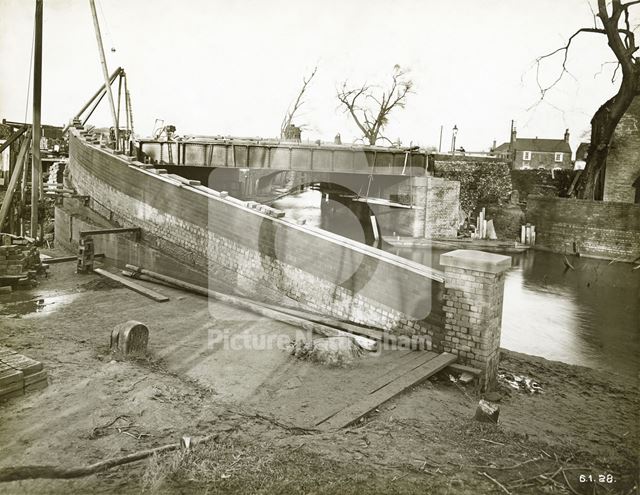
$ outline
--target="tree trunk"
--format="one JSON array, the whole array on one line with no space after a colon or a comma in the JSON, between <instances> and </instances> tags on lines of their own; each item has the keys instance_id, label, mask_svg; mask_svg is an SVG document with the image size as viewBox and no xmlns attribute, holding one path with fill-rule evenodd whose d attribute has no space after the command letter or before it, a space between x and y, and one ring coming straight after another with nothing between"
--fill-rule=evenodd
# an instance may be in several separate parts
<instances>
[{"instance_id":1,"label":"tree trunk","mask_svg":"<svg viewBox=\"0 0 640 495\"><path fill-rule=\"evenodd\" d=\"M602 105L596 112L591 121L591 138L586 165L576 185L574 194L577 198L603 200L606 165L612 139L617 125L636 95L635 84L627 84L623 81L618 93Z\"/></svg>"}]
</instances>

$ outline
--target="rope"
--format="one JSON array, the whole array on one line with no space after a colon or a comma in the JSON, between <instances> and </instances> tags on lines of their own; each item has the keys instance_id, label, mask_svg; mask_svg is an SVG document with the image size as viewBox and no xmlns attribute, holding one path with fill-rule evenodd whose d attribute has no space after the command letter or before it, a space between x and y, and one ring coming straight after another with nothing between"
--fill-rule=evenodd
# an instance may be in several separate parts
<instances>
[{"instance_id":1,"label":"rope","mask_svg":"<svg viewBox=\"0 0 640 495\"><path fill-rule=\"evenodd\" d=\"M113 39L108 21L106 17L102 8L101 2L99 0L97 1L100 12L100 13L104 22L104 25L106 29L106 33L109 39L111 46L111 51L115 52L116 51L115 44Z\"/></svg>"},{"instance_id":2,"label":"rope","mask_svg":"<svg viewBox=\"0 0 640 495\"><path fill-rule=\"evenodd\" d=\"M31 54L30 59L29 72L27 84L27 92L25 106L25 110L24 121L26 124L27 120L28 110L31 85L31 79L33 64L34 53L35 39L35 18L32 33L32 39Z\"/></svg>"}]
</instances>

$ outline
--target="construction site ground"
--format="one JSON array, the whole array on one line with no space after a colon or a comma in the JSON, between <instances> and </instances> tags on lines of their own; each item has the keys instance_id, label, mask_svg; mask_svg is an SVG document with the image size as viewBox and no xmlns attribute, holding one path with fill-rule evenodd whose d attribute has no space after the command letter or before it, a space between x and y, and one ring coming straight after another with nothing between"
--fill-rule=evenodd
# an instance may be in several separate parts
<instances>
[{"instance_id":1,"label":"construction site ground","mask_svg":"<svg viewBox=\"0 0 640 495\"><path fill-rule=\"evenodd\" d=\"M216 434L215 439L187 450L174 451L73 480L34 480L0 483L0 493L311 493L463 493L634 493L638 485L638 460L640 405L637 380L506 351L502 352L501 369L536 379L544 392L532 394L502 385L490 398L501 407L498 425L473 420L479 397L471 387L452 382L446 370L383 405L360 423L343 430L326 432L312 429L317 420L350 403L367 382L385 373L403 351L393 351L361 357L345 369L296 359L282 349L300 330L190 293L145 282L140 283L169 296L171 301L160 304L95 274L76 275L74 262L51 265L50 275L34 289L0 295L0 343L43 363L49 374L49 387L0 403L0 468L27 465L81 466L178 441L185 435L195 439ZM109 350L109 337L115 324L134 319L149 326L149 355L127 360Z\"/></svg>"}]
</instances>

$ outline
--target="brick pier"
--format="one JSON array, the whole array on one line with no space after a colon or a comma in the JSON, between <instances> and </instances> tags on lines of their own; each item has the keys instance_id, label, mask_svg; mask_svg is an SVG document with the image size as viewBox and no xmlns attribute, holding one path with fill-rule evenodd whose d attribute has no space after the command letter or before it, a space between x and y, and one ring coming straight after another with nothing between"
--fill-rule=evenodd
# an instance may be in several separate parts
<instances>
[{"instance_id":1,"label":"brick pier","mask_svg":"<svg viewBox=\"0 0 640 495\"><path fill-rule=\"evenodd\" d=\"M444 268L445 275L443 305L445 316L444 338L442 344L442 350L460 356L458 361L483 370L481 387L489 390L495 383L498 365L504 288L504 273L511 265L511 257L472 250L457 250L440 255L440 263Z\"/></svg>"}]
</instances>

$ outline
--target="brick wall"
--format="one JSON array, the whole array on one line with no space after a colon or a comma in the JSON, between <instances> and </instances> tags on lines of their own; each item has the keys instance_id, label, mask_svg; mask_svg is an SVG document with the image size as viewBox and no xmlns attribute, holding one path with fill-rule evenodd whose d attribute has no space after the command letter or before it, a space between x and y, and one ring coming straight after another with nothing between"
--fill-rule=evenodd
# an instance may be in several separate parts
<instances>
[{"instance_id":1,"label":"brick wall","mask_svg":"<svg viewBox=\"0 0 640 495\"><path fill-rule=\"evenodd\" d=\"M526 220L536 226L536 247L560 253L572 253L577 250L581 255L631 261L640 256L640 205L633 204L558 198L549 198L530 195L527 202Z\"/></svg>"},{"instance_id":2,"label":"brick wall","mask_svg":"<svg viewBox=\"0 0 640 495\"><path fill-rule=\"evenodd\" d=\"M640 98L636 97L634 101L617 126L609 155L607 159L604 192L604 200L631 203L635 202L636 190L632 185L640 176Z\"/></svg>"},{"instance_id":3,"label":"brick wall","mask_svg":"<svg viewBox=\"0 0 640 495\"><path fill-rule=\"evenodd\" d=\"M457 235L459 218L460 202L460 182L433 177L427 177L426 183L424 233L423 237L436 239L451 238L455 238Z\"/></svg>"},{"instance_id":4,"label":"brick wall","mask_svg":"<svg viewBox=\"0 0 640 495\"><path fill-rule=\"evenodd\" d=\"M101 210L103 215L121 226L142 226L144 242L179 259L190 266L209 273L212 279L221 278L248 294L264 296L274 292L291 302L312 310L406 335L429 335L436 349L442 340L443 314L438 295L442 290L442 273L412 262L329 233L271 217L246 207L246 203L230 198L219 198L216 192L204 187L189 187L132 165L125 159L93 145L81 144L79 136L71 136L69 168L72 182L80 194L91 196L92 208Z\"/></svg>"}]
</instances>

